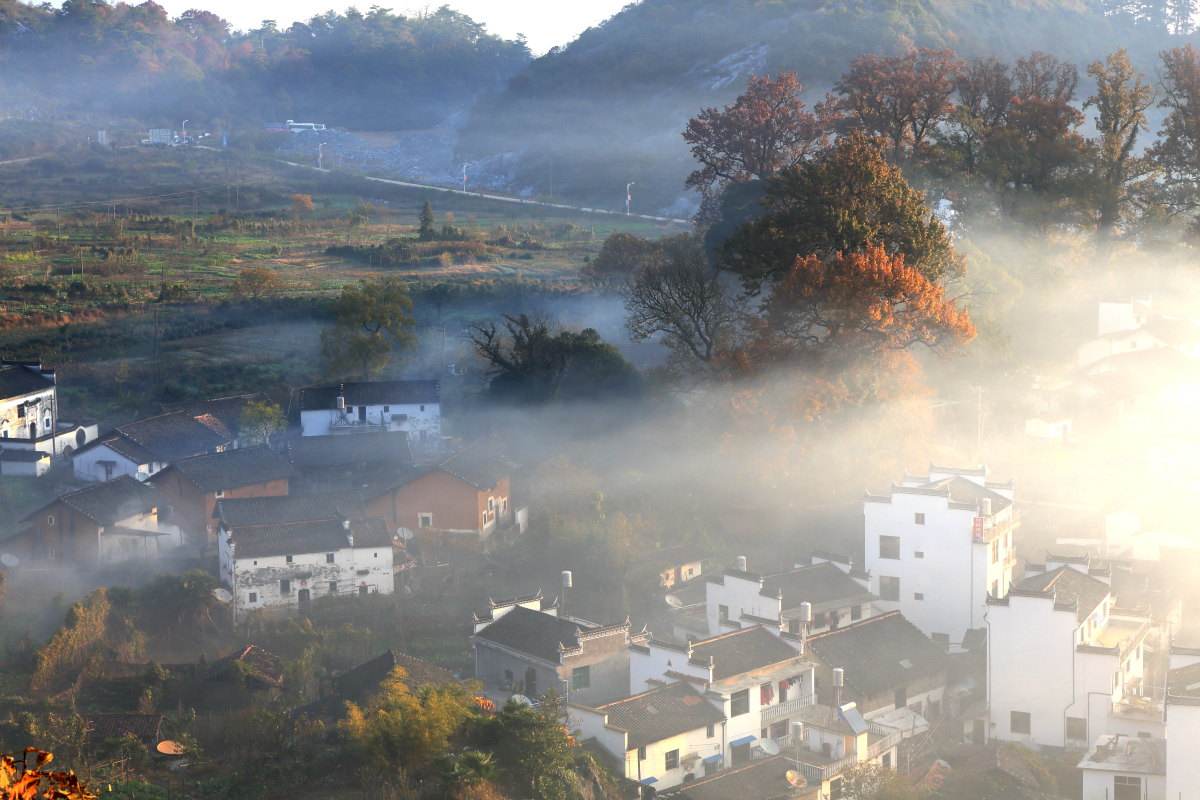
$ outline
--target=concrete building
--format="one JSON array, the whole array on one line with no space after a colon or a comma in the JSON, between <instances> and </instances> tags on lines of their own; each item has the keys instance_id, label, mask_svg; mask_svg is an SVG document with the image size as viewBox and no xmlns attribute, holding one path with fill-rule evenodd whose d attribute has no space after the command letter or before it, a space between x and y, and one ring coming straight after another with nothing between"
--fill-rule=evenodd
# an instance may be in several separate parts
<instances>
[{"instance_id":1,"label":"concrete building","mask_svg":"<svg viewBox=\"0 0 1200 800\"><path fill-rule=\"evenodd\" d=\"M594 707L572 704L568 706L568 724L584 741L591 740L610 755L625 778L661 791L711 775L722 768L725 716L695 688L682 680L656 687L632 696Z\"/></svg>"},{"instance_id":2,"label":"concrete building","mask_svg":"<svg viewBox=\"0 0 1200 800\"><path fill-rule=\"evenodd\" d=\"M141 481L147 480L174 462L194 456L224 452L236 446L236 435L223 420L210 413L196 413L192 411L174 411L121 425L77 451L71 459L75 477L83 481L108 481L125 475Z\"/></svg>"},{"instance_id":3,"label":"concrete building","mask_svg":"<svg viewBox=\"0 0 1200 800\"><path fill-rule=\"evenodd\" d=\"M898 749L902 736L900 731L870 722L863 717L854 702L832 706L817 704L802 709L796 720L800 725L793 727L793 736L780 744L784 752L795 759L809 786L820 787L822 797L843 797L843 773L862 764L876 765L885 769L896 769Z\"/></svg>"},{"instance_id":4,"label":"concrete building","mask_svg":"<svg viewBox=\"0 0 1200 800\"><path fill-rule=\"evenodd\" d=\"M297 397L303 437L389 431L405 431L415 447L434 446L441 436L440 388L437 380L409 380L347 383L301 389Z\"/></svg>"},{"instance_id":5,"label":"concrete building","mask_svg":"<svg viewBox=\"0 0 1200 800\"><path fill-rule=\"evenodd\" d=\"M867 494L864 503L865 531L865 567L870 576L870 589L882 610L897 610L934 640L954 649L960 647L967 631L983 627L988 597L1005 597L1010 586L1016 558L1012 535L1018 521L1013 507L1013 485L988 482L986 469L958 469L931 467L928 476L907 476L885 495Z\"/></svg>"},{"instance_id":6,"label":"concrete building","mask_svg":"<svg viewBox=\"0 0 1200 800\"><path fill-rule=\"evenodd\" d=\"M560 617L557 604L546 602L540 592L534 595L491 604L488 610L475 614L472 641L475 664L475 677L483 683L485 691L502 703L516 693L535 700L552 690L569 702L593 706L628 696L630 692L629 647L631 641L629 621L610 626L571 617Z\"/></svg>"},{"instance_id":7,"label":"concrete building","mask_svg":"<svg viewBox=\"0 0 1200 800\"><path fill-rule=\"evenodd\" d=\"M223 530L219 538L219 564L221 581L232 592L235 621L252 612L286 612L304 609L317 598L351 595L390 594L394 591L393 556L393 537L379 520L329 519Z\"/></svg>"},{"instance_id":8,"label":"concrete building","mask_svg":"<svg viewBox=\"0 0 1200 800\"><path fill-rule=\"evenodd\" d=\"M989 737L1034 746L1085 749L1102 734L1162 736L1161 694L1146 682L1146 641L1152 629L1147 617L1119 608L1103 573L1090 574L1066 564L1045 573L1031 575L1014 586L1006 598L990 600L987 616Z\"/></svg>"},{"instance_id":9,"label":"concrete building","mask_svg":"<svg viewBox=\"0 0 1200 800\"><path fill-rule=\"evenodd\" d=\"M756 625L683 645L657 641L652 638L631 644L629 666L632 691L639 692L676 680L686 680L704 689L706 695L721 708L727 720L723 748L729 763L736 766L748 761L757 742L764 739L785 740L790 734L789 723L802 708L815 702L813 663L796 648L763 626Z\"/></svg>"},{"instance_id":10,"label":"concrete building","mask_svg":"<svg viewBox=\"0 0 1200 800\"><path fill-rule=\"evenodd\" d=\"M1167 766L1165 793L1166 800L1200 800L1200 759L1196 758L1197 744L1200 740L1200 664L1194 664L1172 670L1168 673L1165 709L1166 762Z\"/></svg>"},{"instance_id":11,"label":"concrete building","mask_svg":"<svg viewBox=\"0 0 1200 800\"><path fill-rule=\"evenodd\" d=\"M40 475L47 470L46 460L73 453L97 437L96 425L65 421L59 415L56 373L37 362L0 361L0 475Z\"/></svg>"},{"instance_id":12,"label":"concrete building","mask_svg":"<svg viewBox=\"0 0 1200 800\"><path fill-rule=\"evenodd\" d=\"M1081 800L1166 800L1166 742L1160 738L1144 738L1105 734L1097 738L1095 745L1078 764L1082 777Z\"/></svg>"}]
</instances>

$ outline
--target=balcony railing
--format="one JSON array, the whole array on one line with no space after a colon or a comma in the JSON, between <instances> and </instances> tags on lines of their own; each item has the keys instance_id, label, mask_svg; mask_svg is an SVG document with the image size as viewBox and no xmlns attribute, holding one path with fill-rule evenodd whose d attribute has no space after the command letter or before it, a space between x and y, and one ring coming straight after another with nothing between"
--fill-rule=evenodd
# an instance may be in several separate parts
<instances>
[{"instance_id":1,"label":"balcony railing","mask_svg":"<svg viewBox=\"0 0 1200 800\"><path fill-rule=\"evenodd\" d=\"M826 761L822 752L809 749L804 743L797 749L790 735L774 740L784 754L798 762L801 771L810 783L818 783L831 779L859 763L876 759L900 743L903 733L896 729L869 722L869 742L865 756L861 759L856 755L849 755L833 761Z\"/></svg>"},{"instance_id":2,"label":"balcony railing","mask_svg":"<svg viewBox=\"0 0 1200 800\"><path fill-rule=\"evenodd\" d=\"M804 708L815 704L816 698L812 693L804 692L798 696L783 702L767 706L761 708L761 721L762 727L767 727L771 724L787 718Z\"/></svg>"}]
</instances>

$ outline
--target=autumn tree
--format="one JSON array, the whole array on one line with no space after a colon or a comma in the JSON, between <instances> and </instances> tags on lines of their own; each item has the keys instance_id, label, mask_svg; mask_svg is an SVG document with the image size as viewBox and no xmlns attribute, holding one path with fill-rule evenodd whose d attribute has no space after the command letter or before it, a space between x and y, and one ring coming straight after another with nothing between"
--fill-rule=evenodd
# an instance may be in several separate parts
<instances>
[{"instance_id":1,"label":"autumn tree","mask_svg":"<svg viewBox=\"0 0 1200 800\"><path fill-rule=\"evenodd\" d=\"M496 753L498 763L503 765L506 783L513 789L514 796L532 798L536 800L563 800L580 797L577 778L574 773L574 743L562 723L565 713L556 695L552 691L543 698L539 707L534 708L511 701L497 714L485 722L479 734L480 740Z\"/></svg>"},{"instance_id":2,"label":"autumn tree","mask_svg":"<svg viewBox=\"0 0 1200 800\"><path fill-rule=\"evenodd\" d=\"M1154 91L1133 66L1125 50L1121 49L1108 56L1104 62L1096 61L1089 66L1088 73L1096 82L1096 93L1088 98L1084 108L1095 107L1097 114L1095 119L1098 137L1095 143L1094 170L1098 232L1103 237L1111 236L1135 199L1139 188L1152 171L1153 162L1134 153L1138 137L1146 125L1146 112L1154 100Z\"/></svg>"},{"instance_id":3,"label":"autumn tree","mask_svg":"<svg viewBox=\"0 0 1200 800\"><path fill-rule=\"evenodd\" d=\"M886 159L879 141L857 131L844 137L820 157L801 164L762 184L761 196L744 197L732 192L723 204L725 220L710 231L708 244L718 252L720 266L741 276L748 289L758 291L764 283L787 275L798 255L825 258L841 253L863 252L871 245L882 247L890 254L904 256L905 263L935 283L957 276L964 270L961 258L954 251L948 231L926 205L924 195L909 184L898 167Z\"/></svg>"},{"instance_id":4,"label":"autumn tree","mask_svg":"<svg viewBox=\"0 0 1200 800\"><path fill-rule=\"evenodd\" d=\"M998 133L1004 129L1013 96L1013 81L1009 66L994 58L972 59L959 71L955 84L957 101L947 120L943 134L939 138L939 155L949 173L962 176L968 181L978 176L993 180L997 178L995 161L991 157L990 150Z\"/></svg>"},{"instance_id":5,"label":"autumn tree","mask_svg":"<svg viewBox=\"0 0 1200 800\"><path fill-rule=\"evenodd\" d=\"M605 239L597 256L585 266L582 271L585 277L595 285L609 289L620 289L626 286L636 272L651 262L659 250L656 242L625 232L615 232Z\"/></svg>"},{"instance_id":6,"label":"autumn tree","mask_svg":"<svg viewBox=\"0 0 1200 800\"><path fill-rule=\"evenodd\" d=\"M321 338L322 354L329 372L336 375L358 374L365 380L388 365L395 351L409 346L413 340L413 304L406 285L400 278L389 277L346 286L333 304L334 325L323 332Z\"/></svg>"},{"instance_id":7,"label":"autumn tree","mask_svg":"<svg viewBox=\"0 0 1200 800\"><path fill-rule=\"evenodd\" d=\"M267 400L247 402L240 415L239 430L240 435L247 443L269 445L286 428L286 418L280 406Z\"/></svg>"},{"instance_id":8,"label":"autumn tree","mask_svg":"<svg viewBox=\"0 0 1200 800\"><path fill-rule=\"evenodd\" d=\"M236 297L252 299L256 300L279 291L282 286L282 281L276 271L264 266L256 266L242 269L235 280L231 291Z\"/></svg>"},{"instance_id":9,"label":"autumn tree","mask_svg":"<svg viewBox=\"0 0 1200 800\"><path fill-rule=\"evenodd\" d=\"M1007 132L1010 144L1008 151L1010 179L1036 192L1045 193L1054 188L1056 180L1082 160L1085 143L1077 130L1084 117L1074 104L1079 77L1077 68L1046 53L1036 52L1018 61L1014 68L1014 96L1008 112Z\"/></svg>"},{"instance_id":10,"label":"autumn tree","mask_svg":"<svg viewBox=\"0 0 1200 800\"><path fill-rule=\"evenodd\" d=\"M717 272L710 264L701 241L693 235L683 235L652 243L654 254L634 274L625 293L628 328L633 339L639 341L659 335L681 364L687 362L711 365L733 337L736 320L734 305Z\"/></svg>"},{"instance_id":11,"label":"autumn tree","mask_svg":"<svg viewBox=\"0 0 1200 800\"><path fill-rule=\"evenodd\" d=\"M899 56L864 55L857 57L835 87L842 96L841 107L855 125L871 134L885 137L890 142L892 158L900 162L910 153L923 149L940 124L950 116L953 107L951 101L963 63L952 51L914 48Z\"/></svg>"},{"instance_id":12,"label":"autumn tree","mask_svg":"<svg viewBox=\"0 0 1200 800\"><path fill-rule=\"evenodd\" d=\"M787 72L773 79L769 76L753 76L745 92L724 109L706 108L689 121L683 135L700 167L687 177L687 186L699 191L709 208L726 184L766 178L798 164L826 143L835 119L834 103L820 103L812 110L799 98L805 89L794 73Z\"/></svg>"},{"instance_id":13,"label":"autumn tree","mask_svg":"<svg viewBox=\"0 0 1200 800\"><path fill-rule=\"evenodd\" d=\"M1151 150L1151 156L1162 171L1163 190L1166 203L1174 214L1193 214L1200 206L1200 52L1191 44L1162 53L1162 96L1159 106L1167 111L1159 140Z\"/></svg>"},{"instance_id":14,"label":"autumn tree","mask_svg":"<svg viewBox=\"0 0 1200 800\"><path fill-rule=\"evenodd\" d=\"M291 211L294 219L300 219L313 213L314 209L314 202L312 196L308 194L295 193L291 197Z\"/></svg>"},{"instance_id":15,"label":"autumn tree","mask_svg":"<svg viewBox=\"0 0 1200 800\"><path fill-rule=\"evenodd\" d=\"M0 755L0 797L4 800L96 800L97 795L86 786L73 771L47 769L54 758L52 753L27 746L20 756Z\"/></svg>"}]
</instances>

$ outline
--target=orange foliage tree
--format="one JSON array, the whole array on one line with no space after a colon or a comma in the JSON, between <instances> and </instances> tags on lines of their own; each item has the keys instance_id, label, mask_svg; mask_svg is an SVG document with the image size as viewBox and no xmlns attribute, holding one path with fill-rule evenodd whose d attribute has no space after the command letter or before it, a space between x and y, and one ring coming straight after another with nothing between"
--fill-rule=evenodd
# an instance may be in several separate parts
<instances>
[{"instance_id":1,"label":"orange foliage tree","mask_svg":"<svg viewBox=\"0 0 1200 800\"><path fill-rule=\"evenodd\" d=\"M96 795L87 789L73 772L48 770L43 768L53 760L53 754L28 746L20 757L5 755L0 757L0 800L96 800Z\"/></svg>"}]
</instances>

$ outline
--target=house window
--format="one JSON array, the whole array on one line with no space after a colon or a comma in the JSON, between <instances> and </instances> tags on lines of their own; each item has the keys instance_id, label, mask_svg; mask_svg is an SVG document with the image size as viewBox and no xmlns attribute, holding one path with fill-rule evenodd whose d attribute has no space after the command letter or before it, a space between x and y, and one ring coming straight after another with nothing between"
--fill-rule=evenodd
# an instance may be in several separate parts
<instances>
[{"instance_id":1,"label":"house window","mask_svg":"<svg viewBox=\"0 0 1200 800\"><path fill-rule=\"evenodd\" d=\"M915 551L914 554L914 558L919 559L924 559L925 555L923 551Z\"/></svg>"},{"instance_id":2,"label":"house window","mask_svg":"<svg viewBox=\"0 0 1200 800\"><path fill-rule=\"evenodd\" d=\"M914 513L914 523L917 525L925 525L926 519L925 513L919 512Z\"/></svg>"},{"instance_id":3,"label":"house window","mask_svg":"<svg viewBox=\"0 0 1200 800\"><path fill-rule=\"evenodd\" d=\"M923 601L924 599L924 594L919 592L915 593L914 594L914 600L917 601Z\"/></svg>"},{"instance_id":4,"label":"house window","mask_svg":"<svg viewBox=\"0 0 1200 800\"><path fill-rule=\"evenodd\" d=\"M760 705L764 706L769 705L773 701L774 691L773 684L768 682L761 685L760 688Z\"/></svg>"},{"instance_id":5,"label":"house window","mask_svg":"<svg viewBox=\"0 0 1200 800\"><path fill-rule=\"evenodd\" d=\"M749 690L745 689L732 694L730 704L730 718L735 717L749 713Z\"/></svg>"},{"instance_id":6,"label":"house window","mask_svg":"<svg viewBox=\"0 0 1200 800\"><path fill-rule=\"evenodd\" d=\"M52 527L56 525L56 520L55 516L51 514L52 515L47 515L46 521L48 526Z\"/></svg>"},{"instance_id":7,"label":"house window","mask_svg":"<svg viewBox=\"0 0 1200 800\"><path fill-rule=\"evenodd\" d=\"M638 749L638 760L642 761L646 760L646 747L641 745Z\"/></svg>"},{"instance_id":8,"label":"house window","mask_svg":"<svg viewBox=\"0 0 1200 800\"><path fill-rule=\"evenodd\" d=\"M383 412L386 413L390 413L390 406L384 404L383 408Z\"/></svg>"},{"instance_id":9,"label":"house window","mask_svg":"<svg viewBox=\"0 0 1200 800\"><path fill-rule=\"evenodd\" d=\"M729 623L729 607L726 605L719 605L718 608L719 618L719 622L724 623Z\"/></svg>"},{"instance_id":10,"label":"house window","mask_svg":"<svg viewBox=\"0 0 1200 800\"><path fill-rule=\"evenodd\" d=\"M326 553L325 558L325 562L331 564L335 562L335 553Z\"/></svg>"},{"instance_id":11,"label":"house window","mask_svg":"<svg viewBox=\"0 0 1200 800\"><path fill-rule=\"evenodd\" d=\"M425 405L420 405L420 411L424 412L426 409Z\"/></svg>"},{"instance_id":12,"label":"house window","mask_svg":"<svg viewBox=\"0 0 1200 800\"><path fill-rule=\"evenodd\" d=\"M287 564L292 564L293 562L293 556L288 554L285 558Z\"/></svg>"},{"instance_id":13,"label":"house window","mask_svg":"<svg viewBox=\"0 0 1200 800\"><path fill-rule=\"evenodd\" d=\"M252 604L256 603L258 598L256 592L250 592L248 595L248 603Z\"/></svg>"},{"instance_id":14,"label":"house window","mask_svg":"<svg viewBox=\"0 0 1200 800\"><path fill-rule=\"evenodd\" d=\"M1015 711L1010 711L1010 732L1014 734L1023 734L1028 735L1031 731L1031 716L1029 712Z\"/></svg>"},{"instance_id":15,"label":"house window","mask_svg":"<svg viewBox=\"0 0 1200 800\"><path fill-rule=\"evenodd\" d=\"M373 558L378 558L378 552L373 552Z\"/></svg>"},{"instance_id":16,"label":"house window","mask_svg":"<svg viewBox=\"0 0 1200 800\"><path fill-rule=\"evenodd\" d=\"M879 538L879 557L882 559L900 559L900 537L881 535Z\"/></svg>"},{"instance_id":17,"label":"house window","mask_svg":"<svg viewBox=\"0 0 1200 800\"><path fill-rule=\"evenodd\" d=\"M581 666L573 669L571 677L571 688L574 690L586 689L590 687L590 666Z\"/></svg>"},{"instance_id":18,"label":"house window","mask_svg":"<svg viewBox=\"0 0 1200 800\"><path fill-rule=\"evenodd\" d=\"M290 595L291 591L291 587L290 580L286 579L280 579L280 591L281 595Z\"/></svg>"},{"instance_id":19,"label":"house window","mask_svg":"<svg viewBox=\"0 0 1200 800\"><path fill-rule=\"evenodd\" d=\"M1141 778L1133 776L1125 776L1119 775L1114 777L1114 800L1140 800L1142 796L1141 787Z\"/></svg>"},{"instance_id":20,"label":"house window","mask_svg":"<svg viewBox=\"0 0 1200 800\"><path fill-rule=\"evenodd\" d=\"M224 490L218 490L214 492L214 496L216 499L220 499L224 498L225 494Z\"/></svg>"},{"instance_id":21,"label":"house window","mask_svg":"<svg viewBox=\"0 0 1200 800\"><path fill-rule=\"evenodd\" d=\"M667 770L676 770L679 766L679 749L665 752L664 768Z\"/></svg>"},{"instance_id":22,"label":"house window","mask_svg":"<svg viewBox=\"0 0 1200 800\"><path fill-rule=\"evenodd\" d=\"M885 753L881 761L881 766L885 769L890 769L892 765L891 764L891 753Z\"/></svg>"},{"instance_id":23,"label":"house window","mask_svg":"<svg viewBox=\"0 0 1200 800\"><path fill-rule=\"evenodd\" d=\"M862 617L862 607L859 605L853 605L850 610L850 617L852 621L859 621Z\"/></svg>"},{"instance_id":24,"label":"house window","mask_svg":"<svg viewBox=\"0 0 1200 800\"><path fill-rule=\"evenodd\" d=\"M1074 741L1087 741L1087 720L1083 718L1066 717L1066 739Z\"/></svg>"},{"instance_id":25,"label":"house window","mask_svg":"<svg viewBox=\"0 0 1200 800\"><path fill-rule=\"evenodd\" d=\"M495 508L495 499L492 497L488 497L488 510L492 512Z\"/></svg>"},{"instance_id":26,"label":"house window","mask_svg":"<svg viewBox=\"0 0 1200 800\"><path fill-rule=\"evenodd\" d=\"M715 735L715 726L713 723L709 723L706 728L706 738L713 738Z\"/></svg>"},{"instance_id":27,"label":"house window","mask_svg":"<svg viewBox=\"0 0 1200 800\"><path fill-rule=\"evenodd\" d=\"M433 513L420 513L418 516L418 524L420 528L433 528Z\"/></svg>"},{"instance_id":28,"label":"house window","mask_svg":"<svg viewBox=\"0 0 1200 800\"><path fill-rule=\"evenodd\" d=\"M898 577L886 576L880 576L880 599L886 601L898 602L900 598L900 580Z\"/></svg>"},{"instance_id":29,"label":"house window","mask_svg":"<svg viewBox=\"0 0 1200 800\"><path fill-rule=\"evenodd\" d=\"M514 688L515 677L512 670L506 669L504 672L504 688L510 690Z\"/></svg>"},{"instance_id":30,"label":"house window","mask_svg":"<svg viewBox=\"0 0 1200 800\"><path fill-rule=\"evenodd\" d=\"M328 585L329 587L329 594L336 595L338 591L338 584L336 580L334 581L329 581Z\"/></svg>"}]
</instances>

